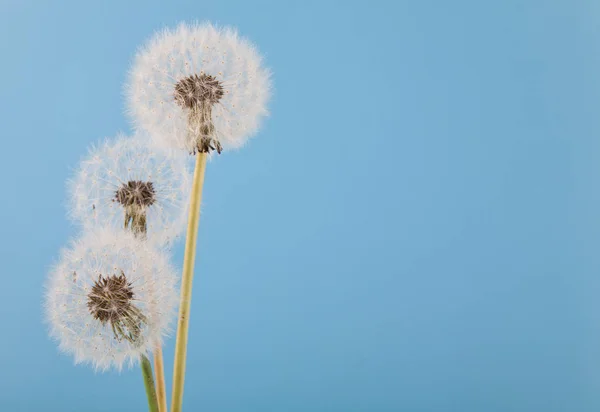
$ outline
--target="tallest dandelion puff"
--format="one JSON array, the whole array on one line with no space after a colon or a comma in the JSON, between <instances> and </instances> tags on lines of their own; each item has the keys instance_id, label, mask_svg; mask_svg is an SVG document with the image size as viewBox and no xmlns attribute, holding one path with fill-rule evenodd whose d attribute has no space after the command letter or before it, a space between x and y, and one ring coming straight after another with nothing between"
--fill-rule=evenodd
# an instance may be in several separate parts
<instances>
[{"instance_id":1,"label":"tallest dandelion puff","mask_svg":"<svg viewBox=\"0 0 600 412\"><path fill-rule=\"evenodd\" d=\"M173 378L172 412L179 412L182 406L190 306L200 205L207 155L214 151L220 154L223 150L239 148L257 131L261 120L267 113L266 106L270 93L270 72L262 66L261 58L251 43L245 39L239 37L235 30L228 28L219 29L209 24L191 25L181 24L177 29L164 31L154 36L135 58L127 87L129 111L137 127L149 132L156 144L165 148L185 150L196 156L196 164L192 186L183 270Z\"/></svg>"},{"instance_id":2,"label":"tallest dandelion puff","mask_svg":"<svg viewBox=\"0 0 600 412\"><path fill-rule=\"evenodd\" d=\"M134 61L127 87L129 112L136 126L149 132L157 144L163 147L185 149L192 153L237 148L256 132L263 117L268 113L266 107L270 94L270 72L262 66L262 59L250 42L238 36L237 32L230 28L217 28L209 24L201 25L191 25L181 24L177 29L164 31L154 36L139 52Z\"/></svg>"}]
</instances>

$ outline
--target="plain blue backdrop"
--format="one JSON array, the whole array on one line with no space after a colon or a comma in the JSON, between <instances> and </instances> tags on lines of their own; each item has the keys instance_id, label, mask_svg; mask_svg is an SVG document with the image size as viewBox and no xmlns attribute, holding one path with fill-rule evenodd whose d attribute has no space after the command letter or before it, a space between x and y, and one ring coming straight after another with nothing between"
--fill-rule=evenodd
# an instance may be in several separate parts
<instances>
[{"instance_id":1,"label":"plain blue backdrop","mask_svg":"<svg viewBox=\"0 0 600 412\"><path fill-rule=\"evenodd\" d=\"M76 232L65 217L65 181L91 142L131 128L124 113L123 85L134 51L157 29L183 21L204 20L233 25L257 44L274 73L275 94L270 106L272 114L258 136L240 152L222 154L207 170L192 311L185 411L357 412L362 411L584 412L600 410L600 75L600 5L595 0L315 1L50 1L4 0L0 2L0 215L2 219L0 242L0 409L8 411L145 411L146 405L139 369L101 374L59 353L43 325L42 304L44 278L60 249ZM166 346L167 376L172 372L173 338ZM174 263L181 265L182 243L174 249Z\"/></svg>"}]
</instances>

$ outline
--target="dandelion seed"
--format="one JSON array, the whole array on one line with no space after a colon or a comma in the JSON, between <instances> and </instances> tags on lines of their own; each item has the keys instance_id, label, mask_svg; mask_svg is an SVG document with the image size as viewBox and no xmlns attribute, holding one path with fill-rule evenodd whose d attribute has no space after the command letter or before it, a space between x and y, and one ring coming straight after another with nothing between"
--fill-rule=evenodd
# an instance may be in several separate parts
<instances>
[{"instance_id":1,"label":"dandelion seed","mask_svg":"<svg viewBox=\"0 0 600 412\"><path fill-rule=\"evenodd\" d=\"M114 140L107 141L99 146L92 149L89 154L81 163L74 177L69 183L71 216L86 228L107 226L116 229L128 229L145 237L148 232L148 239L158 244L168 244L184 231L188 211L191 176L183 158L175 154L168 154L149 146L142 136L137 135L131 138L120 135Z\"/></svg>"},{"instance_id":2,"label":"dandelion seed","mask_svg":"<svg viewBox=\"0 0 600 412\"><path fill-rule=\"evenodd\" d=\"M267 114L266 106L270 93L270 72L262 66L262 59L248 40L239 37L236 31L230 28L216 28L210 24L196 25L181 24L177 29L164 31L155 35L136 56L127 85L128 110L138 128L147 130L158 145L170 148L185 149L192 153L205 153L241 147L257 130L261 121Z\"/></svg>"},{"instance_id":3,"label":"dandelion seed","mask_svg":"<svg viewBox=\"0 0 600 412\"><path fill-rule=\"evenodd\" d=\"M132 234L122 231L117 233L103 229L88 233L63 252L60 261L51 272L47 285L46 314L50 327L51 336L58 340L61 349L74 355L76 363L89 363L102 370L112 367L119 369L125 364L132 364L160 343L174 317L177 301L176 276L163 253L152 248L150 244L141 241Z\"/></svg>"}]
</instances>

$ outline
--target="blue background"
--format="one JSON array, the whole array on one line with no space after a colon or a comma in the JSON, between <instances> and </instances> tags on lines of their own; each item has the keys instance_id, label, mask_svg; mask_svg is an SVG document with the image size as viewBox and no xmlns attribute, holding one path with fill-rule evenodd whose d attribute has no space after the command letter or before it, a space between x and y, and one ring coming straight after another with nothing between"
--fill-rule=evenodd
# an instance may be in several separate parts
<instances>
[{"instance_id":1,"label":"blue background","mask_svg":"<svg viewBox=\"0 0 600 412\"><path fill-rule=\"evenodd\" d=\"M41 311L44 279L60 248L77 232L65 218L65 181L91 142L130 128L124 113L123 83L135 49L161 26L197 19L235 25L258 45L274 73L275 89L270 118L258 137L241 151L222 155L207 171L192 315L185 404L187 411L546 411L600 411L600 141L600 55L600 5L596 0L410 1L148 1L5 1L0 1L0 117L1 257L0 306L0 408L15 411L144 411L146 406L139 370L100 374L85 366L74 366L47 336ZM173 338L166 347L167 376L172 372ZM174 258L180 266L183 246L179 243Z\"/></svg>"}]
</instances>

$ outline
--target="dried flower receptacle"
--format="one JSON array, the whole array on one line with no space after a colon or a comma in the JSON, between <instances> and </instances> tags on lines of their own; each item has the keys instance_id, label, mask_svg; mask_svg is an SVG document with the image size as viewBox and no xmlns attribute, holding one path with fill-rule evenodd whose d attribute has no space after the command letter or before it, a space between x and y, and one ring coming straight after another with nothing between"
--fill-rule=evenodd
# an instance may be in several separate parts
<instances>
[{"instance_id":1,"label":"dried flower receptacle","mask_svg":"<svg viewBox=\"0 0 600 412\"><path fill-rule=\"evenodd\" d=\"M153 205L156 200L156 193L152 182L145 182L138 180L133 180L125 183L117 190L113 200L123 206L125 214L124 227L126 228L130 227L134 234L145 237L147 232L146 213L147 208Z\"/></svg>"},{"instance_id":2,"label":"dried flower receptacle","mask_svg":"<svg viewBox=\"0 0 600 412\"><path fill-rule=\"evenodd\" d=\"M124 273L121 270L121 275L99 276L89 292L87 305L93 317L103 324L109 323L117 340L125 339L135 345L138 340L142 330L142 326L147 323L147 319L141 310L136 307L133 303L134 294L132 285L127 279Z\"/></svg>"},{"instance_id":3,"label":"dried flower receptacle","mask_svg":"<svg viewBox=\"0 0 600 412\"><path fill-rule=\"evenodd\" d=\"M202 73L200 75L194 74L183 79L177 82L175 86L174 99L184 110L188 110L188 139L194 143L194 149L191 154L202 153L208 153L215 150L220 154L222 151L222 145L215 136L215 128L212 119L212 107L219 102L225 93L224 89L221 83L213 76Z\"/></svg>"}]
</instances>

